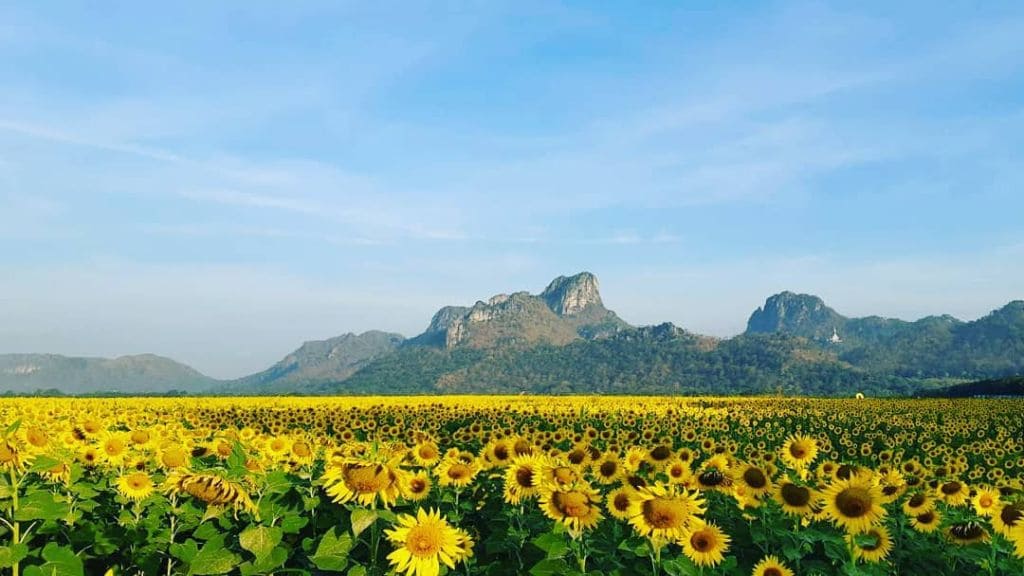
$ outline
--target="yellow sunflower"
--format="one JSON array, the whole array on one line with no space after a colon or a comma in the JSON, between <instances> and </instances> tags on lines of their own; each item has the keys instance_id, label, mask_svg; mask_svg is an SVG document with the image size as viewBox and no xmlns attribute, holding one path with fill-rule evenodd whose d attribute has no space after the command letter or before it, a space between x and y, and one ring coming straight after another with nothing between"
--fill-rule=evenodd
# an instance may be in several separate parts
<instances>
[{"instance_id":1,"label":"yellow sunflower","mask_svg":"<svg viewBox=\"0 0 1024 576\"><path fill-rule=\"evenodd\" d=\"M764 558L754 566L752 576L794 576L793 571L780 562L778 558L772 554Z\"/></svg>"},{"instance_id":2,"label":"yellow sunflower","mask_svg":"<svg viewBox=\"0 0 1024 576\"><path fill-rule=\"evenodd\" d=\"M385 535L395 548L387 557L393 569L398 573L403 573L407 576L438 576L441 563L453 571L456 564L462 561L470 555L472 540L466 532L449 524L436 509L430 511L420 508L415 516L404 514L398 515L396 528L385 530Z\"/></svg>"},{"instance_id":3,"label":"yellow sunflower","mask_svg":"<svg viewBox=\"0 0 1024 576\"><path fill-rule=\"evenodd\" d=\"M559 484L545 484L540 487L539 498L539 504L545 516L563 524L574 538L579 537L584 531L594 528L603 516L599 504L601 500L599 493L586 483L581 481L571 485Z\"/></svg>"},{"instance_id":4,"label":"yellow sunflower","mask_svg":"<svg viewBox=\"0 0 1024 576\"><path fill-rule=\"evenodd\" d=\"M518 504L525 500L537 496L540 477L540 458L532 455L516 456L510 465L506 468L504 480L504 489L503 493L505 502L512 504Z\"/></svg>"},{"instance_id":5,"label":"yellow sunflower","mask_svg":"<svg viewBox=\"0 0 1024 576\"><path fill-rule=\"evenodd\" d=\"M941 483L936 489L936 495L950 506L961 506L967 503L970 496L970 489L966 484L956 480L952 480Z\"/></svg>"},{"instance_id":6,"label":"yellow sunflower","mask_svg":"<svg viewBox=\"0 0 1024 576\"><path fill-rule=\"evenodd\" d=\"M854 474L847 480L837 480L827 487L823 494L826 514L838 525L850 533L859 533L865 531L878 522L885 516L886 511L881 505L883 498L880 488L872 482L870 475L866 474Z\"/></svg>"},{"instance_id":7,"label":"yellow sunflower","mask_svg":"<svg viewBox=\"0 0 1024 576\"><path fill-rule=\"evenodd\" d=\"M638 534L648 538L657 543L661 543L680 538L691 521L704 512L704 501L696 495L676 485L658 484L636 490L631 495L631 502L628 514L630 523Z\"/></svg>"},{"instance_id":8,"label":"yellow sunflower","mask_svg":"<svg viewBox=\"0 0 1024 576\"><path fill-rule=\"evenodd\" d=\"M982 516L992 516L995 511L998 507L1000 503L1000 494L997 489L989 488L981 488L975 495L971 501L976 513Z\"/></svg>"},{"instance_id":9,"label":"yellow sunflower","mask_svg":"<svg viewBox=\"0 0 1024 576\"><path fill-rule=\"evenodd\" d=\"M442 486L450 486L463 487L468 485L473 482L480 469L475 461L466 462L466 458L455 457L444 457L433 471L438 480L438 484Z\"/></svg>"},{"instance_id":10,"label":"yellow sunflower","mask_svg":"<svg viewBox=\"0 0 1024 576\"><path fill-rule=\"evenodd\" d=\"M818 445L816 440L808 436L801 434L794 434L789 437L784 444L781 451L781 457L786 464L795 469L805 469L814 461L817 456L818 450Z\"/></svg>"},{"instance_id":11,"label":"yellow sunflower","mask_svg":"<svg viewBox=\"0 0 1024 576\"><path fill-rule=\"evenodd\" d=\"M941 522L942 516L938 510L931 509L912 516L910 521L912 528L919 532L926 533L931 533L935 531Z\"/></svg>"},{"instance_id":12,"label":"yellow sunflower","mask_svg":"<svg viewBox=\"0 0 1024 576\"><path fill-rule=\"evenodd\" d=\"M996 531L1003 535L1008 537L1014 527L1024 525L1024 502L1001 502L991 517L992 524Z\"/></svg>"},{"instance_id":13,"label":"yellow sunflower","mask_svg":"<svg viewBox=\"0 0 1024 576\"><path fill-rule=\"evenodd\" d=\"M630 509L634 496L634 492L632 488L628 486L622 486L608 493L605 500L606 504L606 508L611 516L620 520L628 520L630 516Z\"/></svg>"},{"instance_id":14,"label":"yellow sunflower","mask_svg":"<svg viewBox=\"0 0 1024 576\"><path fill-rule=\"evenodd\" d=\"M405 499L412 501L419 501L428 497L431 491L432 483L429 474L422 470L414 474L407 476L406 480L402 488L402 494Z\"/></svg>"},{"instance_id":15,"label":"yellow sunflower","mask_svg":"<svg viewBox=\"0 0 1024 576\"><path fill-rule=\"evenodd\" d=\"M924 492L915 492L903 503L902 508L907 515L916 515L930 510L934 508L934 500Z\"/></svg>"},{"instance_id":16,"label":"yellow sunflower","mask_svg":"<svg viewBox=\"0 0 1024 576\"><path fill-rule=\"evenodd\" d=\"M819 497L816 491L809 487L800 485L788 480L782 480L775 488L773 495L775 500L787 514L805 517L811 515L814 511L814 506Z\"/></svg>"},{"instance_id":17,"label":"yellow sunflower","mask_svg":"<svg viewBox=\"0 0 1024 576\"><path fill-rule=\"evenodd\" d=\"M715 566L724 559L724 554L729 548L730 537L714 524L701 522L694 522L694 527L686 529L678 540L683 549L684 554L698 566Z\"/></svg>"},{"instance_id":18,"label":"yellow sunflower","mask_svg":"<svg viewBox=\"0 0 1024 576\"><path fill-rule=\"evenodd\" d=\"M119 493L129 500L136 502L141 501L154 492L154 485L149 475L144 472L135 472L130 474L120 476L117 481L117 488Z\"/></svg>"}]
</instances>

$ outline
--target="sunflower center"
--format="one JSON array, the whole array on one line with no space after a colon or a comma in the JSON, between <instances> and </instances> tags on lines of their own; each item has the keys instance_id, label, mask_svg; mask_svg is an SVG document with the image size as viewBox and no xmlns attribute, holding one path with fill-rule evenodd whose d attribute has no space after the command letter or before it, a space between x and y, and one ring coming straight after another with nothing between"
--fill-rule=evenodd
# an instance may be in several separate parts
<instances>
[{"instance_id":1,"label":"sunflower center","mask_svg":"<svg viewBox=\"0 0 1024 576\"><path fill-rule=\"evenodd\" d=\"M1006 526L1014 527L1023 516L1024 518L1024 505L1016 504L1004 506L1000 513L1000 518Z\"/></svg>"},{"instance_id":2,"label":"sunflower center","mask_svg":"<svg viewBox=\"0 0 1024 576\"><path fill-rule=\"evenodd\" d=\"M437 449L430 445L425 445L418 448L418 453L421 458L425 460L430 460L438 456L438 452Z\"/></svg>"},{"instance_id":3,"label":"sunflower center","mask_svg":"<svg viewBox=\"0 0 1024 576\"><path fill-rule=\"evenodd\" d=\"M681 503L675 500L659 498L644 501L642 509L644 518L648 524L657 529L679 528L684 524L688 516L686 507Z\"/></svg>"},{"instance_id":4,"label":"sunflower center","mask_svg":"<svg viewBox=\"0 0 1024 576\"><path fill-rule=\"evenodd\" d=\"M574 450L568 454L568 459L570 463L577 465L584 461L586 457L586 453L581 450Z\"/></svg>"},{"instance_id":5,"label":"sunflower center","mask_svg":"<svg viewBox=\"0 0 1024 576\"><path fill-rule=\"evenodd\" d=\"M521 467L516 470L515 478L518 485L524 488L528 488L532 487L534 474L532 469L528 467Z\"/></svg>"},{"instance_id":6,"label":"sunflower center","mask_svg":"<svg viewBox=\"0 0 1024 576\"><path fill-rule=\"evenodd\" d=\"M496 459L503 461L509 458L509 453L507 447L503 444L496 446L493 453Z\"/></svg>"},{"instance_id":7,"label":"sunflower center","mask_svg":"<svg viewBox=\"0 0 1024 576\"><path fill-rule=\"evenodd\" d=\"M763 571L763 576L783 576L783 573L778 569L774 567L769 567Z\"/></svg>"},{"instance_id":8,"label":"sunflower center","mask_svg":"<svg viewBox=\"0 0 1024 576\"><path fill-rule=\"evenodd\" d=\"M917 516L916 518L919 523L926 524L930 524L934 520L935 516L934 511L930 511Z\"/></svg>"},{"instance_id":9,"label":"sunflower center","mask_svg":"<svg viewBox=\"0 0 1024 576\"><path fill-rule=\"evenodd\" d=\"M292 451L295 456L302 458L308 457L312 455L312 451L309 445L306 442L300 441L295 443L292 447Z\"/></svg>"},{"instance_id":10,"label":"sunflower center","mask_svg":"<svg viewBox=\"0 0 1024 576\"><path fill-rule=\"evenodd\" d=\"M702 531L691 534L690 543L695 551L703 553L713 548L714 542L712 537Z\"/></svg>"},{"instance_id":11,"label":"sunflower center","mask_svg":"<svg viewBox=\"0 0 1024 576\"><path fill-rule=\"evenodd\" d=\"M950 534L957 538L964 540L971 540L981 538L984 534L984 530L980 525L973 522L967 522L969 523L956 524L950 528Z\"/></svg>"},{"instance_id":12,"label":"sunflower center","mask_svg":"<svg viewBox=\"0 0 1024 576\"><path fill-rule=\"evenodd\" d=\"M606 461L601 463L599 470L600 474L605 477L609 477L615 474L617 470L617 463L613 461Z\"/></svg>"},{"instance_id":13,"label":"sunflower center","mask_svg":"<svg viewBox=\"0 0 1024 576\"><path fill-rule=\"evenodd\" d=\"M419 478L415 478L410 481L410 488L413 493L419 493L423 492L426 488L426 483L423 479Z\"/></svg>"},{"instance_id":14,"label":"sunflower center","mask_svg":"<svg viewBox=\"0 0 1024 576\"><path fill-rule=\"evenodd\" d=\"M142 489L149 486L150 482L148 476L140 473L136 473L129 476L127 480L127 484L133 489L137 490Z\"/></svg>"},{"instance_id":15,"label":"sunflower center","mask_svg":"<svg viewBox=\"0 0 1024 576\"><path fill-rule=\"evenodd\" d=\"M857 518L863 516L868 513L871 507L872 499L870 494L867 490L857 487L851 487L843 490L836 495L835 502L837 508L845 517L852 518Z\"/></svg>"},{"instance_id":16,"label":"sunflower center","mask_svg":"<svg viewBox=\"0 0 1024 576\"><path fill-rule=\"evenodd\" d=\"M942 485L940 489L944 494L948 495L952 495L958 493L961 489L962 485L958 482L954 481L952 482L948 482Z\"/></svg>"},{"instance_id":17,"label":"sunflower center","mask_svg":"<svg viewBox=\"0 0 1024 576\"><path fill-rule=\"evenodd\" d=\"M798 507L807 505L810 499L810 492L807 488L793 484L785 484L781 490L781 494L784 501L791 506Z\"/></svg>"},{"instance_id":18,"label":"sunflower center","mask_svg":"<svg viewBox=\"0 0 1024 576\"><path fill-rule=\"evenodd\" d=\"M796 459L801 459L805 457L807 453L805 449L801 445L797 444L793 444L790 448L789 453Z\"/></svg>"},{"instance_id":19,"label":"sunflower center","mask_svg":"<svg viewBox=\"0 0 1024 576\"><path fill-rule=\"evenodd\" d=\"M436 527L429 525L418 525L411 528L410 529L406 539L406 547L412 555L421 558L428 558L433 556L440 551L442 543L442 534Z\"/></svg>"},{"instance_id":20,"label":"sunflower center","mask_svg":"<svg viewBox=\"0 0 1024 576\"><path fill-rule=\"evenodd\" d=\"M630 503L629 497L623 493L619 493L614 497L613 502L613 507L618 511L622 512L626 511L629 507Z\"/></svg>"},{"instance_id":21,"label":"sunflower center","mask_svg":"<svg viewBox=\"0 0 1024 576\"><path fill-rule=\"evenodd\" d=\"M652 450L650 454L653 459L657 461L661 461L666 459L671 456L671 450L667 446L661 445Z\"/></svg>"},{"instance_id":22,"label":"sunflower center","mask_svg":"<svg viewBox=\"0 0 1024 576\"><path fill-rule=\"evenodd\" d=\"M915 493L910 499L908 503L909 507L914 508L920 507L924 504L926 499L924 495L920 493Z\"/></svg>"},{"instance_id":23,"label":"sunflower center","mask_svg":"<svg viewBox=\"0 0 1024 576\"><path fill-rule=\"evenodd\" d=\"M555 492L553 495L553 500L557 509L567 517L582 518L587 516L590 511L589 499L587 495L577 491L572 491L568 492Z\"/></svg>"},{"instance_id":24,"label":"sunflower center","mask_svg":"<svg viewBox=\"0 0 1024 576\"><path fill-rule=\"evenodd\" d=\"M752 488L757 489L763 488L767 483L767 479L764 473L759 468L751 467L744 471L743 475L743 479L746 484Z\"/></svg>"},{"instance_id":25,"label":"sunflower center","mask_svg":"<svg viewBox=\"0 0 1024 576\"><path fill-rule=\"evenodd\" d=\"M466 464L456 463L448 468L447 475L450 478L454 480L458 480L469 477L471 472L470 468Z\"/></svg>"}]
</instances>

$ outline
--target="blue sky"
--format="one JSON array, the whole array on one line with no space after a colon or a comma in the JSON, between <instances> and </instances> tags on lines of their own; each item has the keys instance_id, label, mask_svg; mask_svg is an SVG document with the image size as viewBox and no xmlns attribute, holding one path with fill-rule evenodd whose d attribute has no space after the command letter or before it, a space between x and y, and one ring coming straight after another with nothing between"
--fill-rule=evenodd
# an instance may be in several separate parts
<instances>
[{"instance_id":1,"label":"blue sky","mask_svg":"<svg viewBox=\"0 0 1024 576\"><path fill-rule=\"evenodd\" d=\"M552 277L588 269L598 275L606 303L633 324L671 321L697 332L726 336L741 332L748 316L771 293L786 289L818 294L842 313L913 318L945 312L970 320L1024 295L1024 5L1018 2L722 3L493 2L446 3L230 2L128 3L103 9L94 3L0 2L0 352L46 352L111 356L149 351L174 357L216 377L232 377L264 368L306 340L375 328L418 334L438 307L520 289L538 292Z\"/></svg>"}]
</instances>

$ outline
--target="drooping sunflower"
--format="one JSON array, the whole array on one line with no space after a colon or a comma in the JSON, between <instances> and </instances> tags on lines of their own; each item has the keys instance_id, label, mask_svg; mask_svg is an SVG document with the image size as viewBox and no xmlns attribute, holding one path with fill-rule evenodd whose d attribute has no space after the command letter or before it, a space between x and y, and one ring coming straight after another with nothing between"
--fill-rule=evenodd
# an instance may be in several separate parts
<instances>
[{"instance_id":1,"label":"drooping sunflower","mask_svg":"<svg viewBox=\"0 0 1024 576\"><path fill-rule=\"evenodd\" d=\"M884 526L873 526L864 532L856 534L848 534L846 538L854 559L874 563L881 562L891 550L893 545L890 535Z\"/></svg>"},{"instance_id":2,"label":"drooping sunflower","mask_svg":"<svg viewBox=\"0 0 1024 576\"><path fill-rule=\"evenodd\" d=\"M886 511L881 505L883 498L880 488L872 482L870 474L856 474L845 480L837 480L827 487L823 494L826 514L839 526L849 533L858 533L866 531L873 525L879 522L885 515Z\"/></svg>"},{"instance_id":3,"label":"drooping sunflower","mask_svg":"<svg viewBox=\"0 0 1024 576\"><path fill-rule=\"evenodd\" d=\"M818 445L816 440L808 436L801 434L794 434L789 437L784 444L781 451L781 457L786 464L795 469L805 469L816 459L818 452Z\"/></svg>"},{"instance_id":4,"label":"drooping sunflower","mask_svg":"<svg viewBox=\"0 0 1024 576\"><path fill-rule=\"evenodd\" d=\"M948 540L953 543L959 545L967 545L987 541L989 538L989 534L981 524L971 521L967 522L958 522L948 527L945 532Z\"/></svg>"},{"instance_id":5,"label":"drooping sunflower","mask_svg":"<svg viewBox=\"0 0 1024 576\"><path fill-rule=\"evenodd\" d=\"M694 527L686 529L678 540L683 549L684 554L698 566L715 566L724 559L724 554L729 548L730 537L714 524L699 521L694 523Z\"/></svg>"},{"instance_id":6,"label":"drooping sunflower","mask_svg":"<svg viewBox=\"0 0 1024 576\"><path fill-rule=\"evenodd\" d=\"M167 476L162 488L165 493L174 494L187 494L200 501L210 506L225 506L230 505L236 510L243 510L257 516L258 512L247 492L240 484L228 480L216 474L210 473L192 473L180 470L174 470Z\"/></svg>"},{"instance_id":7,"label":"drooping sunflower","mask_svg":"<svg viewBox=\"0 0 1024 576\"><path fill-rule=\"evenodd\" d=\"M941 522L942 517L939 510L931 509L912 516L910 521L912 528L922 533L931 533L935 531Z\"/></svg>"},{"instance_id":8,"label":"drooping sunflower","mask_svg":"<svg viewBox=\"0 0 1024 576\"><path fill-rule=\"evenodd\" d=\"M117 488L119 493L126 498L134 502L141 501L154 492L154 485L149 475L144 472L134 472L119 477L117 481Z\"/></svg>"},{"instance_id":9,"label":"drooping sunflower","mask_svg":"<svg viewBox=\"0 0 1024 576\"><path fill-rule=\"evenodd\" d=\"M774 555L768 555L755 565L751 576L794 576L793 571L787 567Z\"/></svg>"},{"instance_id":10,"label":"drooping sunflower","mask_svg":"<svg viewBox=\"0 0 1024 576\"><path fill-rule=\"evenodd\" d=\"M631 495L629 514L629 522L637 533L657 543L661 543L680 538L689 524L705 511L704 502L696 493L692 493L677 485L656 484L635 491Z\"/></svg>"},{"instance_id":11,"label":"drooping sunflower","mask_svg":"<svg viewBox=\"0 0 1024 576\"><path fill-rule=\"evenodd\" d=\"M539 502L542 512L549 518L563 524L574 538L578 537L585 531L594 528L603 516L600 509L601 495L586 482L580 481L570 485L545 483L541 485L539 493Z\"/></svg>"},{"instance_id":12,"label":"drooping sunflower","mask_svg":"<svg viewBox=\"0 0 1024 576\"><path fill-rule=\"evenodd\" d=\"M813 513L813 507L819 496L815 490L809 487L797 484L787 479L780 482L776 485L773 495L775 500L787 514L805 517Z\"/></svg>"},{"instance_id":13,"label":"drooping sunflower","mask_svg":"<svg viewBox=\"0 0 1024 576\"><path fill-rule=\"evenodd\" d=\"M435 576L439 573L441 563L453 570L456 564L462 561L470 555L473 541L466 532L449 524L436 509L430 511L420 508L415 516L404 514L398 515L396 528L385 530L385 535L395 548L387 557L394 570L407 576Z\"/></svg>"}]
</instances>

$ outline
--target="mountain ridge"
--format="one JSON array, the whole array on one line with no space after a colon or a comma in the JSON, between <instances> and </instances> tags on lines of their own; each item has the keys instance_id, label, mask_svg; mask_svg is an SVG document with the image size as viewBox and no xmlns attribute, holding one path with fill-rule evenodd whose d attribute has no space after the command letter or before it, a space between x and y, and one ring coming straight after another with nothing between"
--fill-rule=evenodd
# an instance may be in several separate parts
<instances>
[{"instance_id":1,"label":"mountain ridge","mask_svg":"<svg viewBox=\"0 0 1024 576\"><path fill-rule=\"evenodd\" d=\"M849 318L832 309L818 296L785 291L770 296L750 315L745 333L729 338L704 337L668 322L649 326L632 326L603 305L598 278L589 272L555 278L537 295L524 291L498 294L470 305L441 306L421 334L411 337L375 330L308 341L265 370L232 380L215 380L169 358L143 354L112 359L70 357L51 354L0 354L0 389L21 394L54 387L73 394L106 392L151 393L175 389L188 393L243 394L388 393L442 393L487 391L567 393L584 391L674 393L760 393L776 390L804 393L838 394L858 387L878 393L908 393L912 382L1000 377L1024 371L1024 300L1015 300L975 320L965 322L948 315L928 316L912 321L876 316ZM813 383L801 382L800 378L819 379Z\"/></svg>"}]
</instances>

